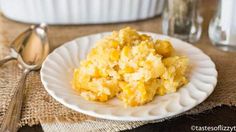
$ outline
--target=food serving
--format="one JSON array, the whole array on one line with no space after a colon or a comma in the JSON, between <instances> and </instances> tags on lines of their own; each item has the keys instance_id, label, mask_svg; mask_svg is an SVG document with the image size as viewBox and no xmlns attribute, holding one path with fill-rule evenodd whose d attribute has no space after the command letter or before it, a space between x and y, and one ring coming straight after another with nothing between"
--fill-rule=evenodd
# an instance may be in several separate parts
<instances>
[{"instance_id":1,"label":"food serving","mask_svg":"<svg viewBox=\"0 0 236 132\"><path fill-rule=\"evenodd\" d=\"M119 31L115 31L110 35L96 42L95 47L91 49L86 58L80 62L80 66L74 70L74 73L72 83L73 88L84 98L88 100L95 101L104 102L116 97L123 101L126 106L136 106L143 105L153 100L156 95L159 96L175 92L182 86L188 82L186 75L188 67L188 57L177 55L170 41L166 40L153 40L153 38L145 34L140 34L134 29L127 27Z\"/></svg>"}]
</instances>

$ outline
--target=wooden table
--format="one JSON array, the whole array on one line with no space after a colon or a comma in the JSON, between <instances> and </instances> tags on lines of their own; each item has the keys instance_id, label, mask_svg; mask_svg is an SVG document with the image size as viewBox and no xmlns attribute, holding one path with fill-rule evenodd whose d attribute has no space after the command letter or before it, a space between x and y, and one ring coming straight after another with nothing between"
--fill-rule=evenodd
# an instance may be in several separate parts
<instances>
[{"instance_id":1,"label":"wooden table","mask_svg":"<svg viewBox=\"0 0 236 132\"><path fill-rule=\"evenodd\" d=\"M191 131L191 127L192 125L203 126L213 126L222 125L231 126L235 125L236 127L236 107L222 106L215 108L211 110L208 110L204 112L197 115L186 115L172 119L159 123L145 125L135 129L129 131L184 131ZM202 14L204 18L203 31L201 40L198 43L200 48L203 47L205 42L210 42L208 36L208 32L207 34L209 21L212 18L214 11L216 8L216 1L210 0L212 1L202 1L203 4L206 9ZM33 131L38 132L42 132L42 129L40 125L37 125L32 127L26 126L23 127L18 131L23 132L31 132ZM59 43L58 42L62 43L64 42L59 39L62 39L58 36L55 36L53 41L55 42L53 48L58 47ZM154 21L158 23L160 26L161 20L162 19L158 16L154 18L146 21ZM115 29L122 26L121 24L113 25L111 24L106 26L110 27L114 27ZM83 26L80 26L80 31L79 35L86 35L84 34L83 33ZM65 29L65 34L71 30L72 30L69 25L66 31ZM56 26L51 28L56 30L60 28L60 26ZM143 21L139 22L135 22L137 23L136 27L138 27ZM161 32L161 27L159 27L158 31L156 32ZM100 31L107 30L102 28L97 31ZM69 36L72 37L67 39L71 39L76 36ZM95 32L92 30L90 31L86 31L89 32ZM95 26L93 26L99 28L99 25ZM145 26L140 28L145 29ZM131 23L127 23L128 26ZM88 26L89 25L85 25L84 27ZM151 31L155 29L150 29Z\"/></svg>"}]
</instances>

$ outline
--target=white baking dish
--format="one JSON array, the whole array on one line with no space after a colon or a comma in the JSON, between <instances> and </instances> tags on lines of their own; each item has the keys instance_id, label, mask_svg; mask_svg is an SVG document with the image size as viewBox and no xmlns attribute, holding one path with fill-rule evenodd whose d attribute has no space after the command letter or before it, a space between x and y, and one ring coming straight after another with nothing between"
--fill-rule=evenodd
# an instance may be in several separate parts
<instances>
[{"instance_id":1,"label":"white baking dish","mask_svg":"<svg viewBox=\"0 0 236 132\"><path fill-rule=\"evenodd\" d=\"M4 15L9 18L18 21L30 23L36 23L45 22L51 24L89 24L121 22L139 20L148 18L152 17L161 13L164 5L164 0L1 0L1 9Z\"/></svg>"}]
</instances>

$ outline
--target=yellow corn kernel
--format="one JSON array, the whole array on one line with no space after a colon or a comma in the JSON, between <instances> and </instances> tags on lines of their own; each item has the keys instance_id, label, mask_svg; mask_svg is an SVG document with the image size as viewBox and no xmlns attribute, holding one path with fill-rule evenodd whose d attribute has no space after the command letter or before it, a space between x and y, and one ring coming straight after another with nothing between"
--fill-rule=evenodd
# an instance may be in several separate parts
<instances>
[{"instance_id":1,"label":"yellow corn kernel","mask_svg":"<svg viewBox=\"0 0 236 132\"><path fill-rule=\"evenodd\" d=\"M90 61L86 61L82 64L86 67L87 67L93 63Z\"/></svg>"},{"instance_id":2,"label":"yellow corn kernel","mask_svg":"<svg viewBox=\"0 0 236 132\"><path fill-rule=\"evenodd\" d=\"M147 34L144 34L140 35L141 40L146 40L150 39L150 36L146 35Z\"/></svg>"},{"instance_id":3,"label":"yellow corn kernel","mask_svg":"<svg viewBox=\"0 0 236 132\"><path fill-rule=\"evenodd\" d=\"M115 50L113 52L112 50L110 54L110 58L113 62L114 61L120 60L119 59L120 56L119 51Z\"/></svg>"},{"instance_id":4,"label":"yellow corn kernel","mask_svg":"<svg viewBox=\"0 0 236 132\"><path fill-rule=\"evenodd\" d=\"M157 89L157 94L161 96L165 95L166 94L166 90L164 86L162 86Z\"/></svg>"},{"instance_id":5,"label":"yellow corn kernel","mask_svg":"<svg viewBox=\"0 0 236 132\"><path fill-rule=\"evenodd\" d=\"M98 100L102 102L109 100L108 99L108 95L104 94L102 94L98 96Z\"/></svg>"},{"instance_id":6,"label":"yellow corn kernel","mask_svg":"<svg viewBox=\"0 0 236 132\"><path fill-rule=\"evenodd\" d=\"M97 54L97 50L94 48L90 50L92 51L89 52L89 56L93 56Z\"/></svg>"},{"instance_id":7,"label":"yellow corn kernel","mask_svg":"<svg viewBox=\"0 0 236 132\"><path fill-rule=\"evenodd\" d=\"M119 81L119 87L122 88L126 87L128 83L124 81Z\"/></svg>"},{"instance_id":8,"label":"yellow corn kernel","mask_svg":"<svg viewBox=\"0 0 236 132\"><path fill-rule=\"evenodd\" d=\"M93 76L96 77L100 77L100 70L97 68L96 68Z\"/></svg>"},{"instance_id":9,"label":"yellow corn kernel","mask_svg":"<svg viewBox=\"0 0 236 132\"><path fill-rule=\"evenodd\" d=\"M134 100L132 100L128 102L130 106L137 106L138 104L138 102Z\"/></svg>"},{"instance_id":10,"label":"yellow corn kernel","mask_svg":"<svg viewBox=\"0 0 236 132\"><path fill-rule=\"evenodd\" d=\"M137 88L141 94L141 100L144 101L145 101L146 96L147 94L147 90L146 92L145 86L143 82L138 82L138 84Z\"/></svg>"},{"instance_id":11,"label":"yellow corn kernel","mask_svg":"<svg viewBox=\"0 0 236 132\"><path fill-rule=\"evenodd\" d=\"M107 73L102 71L102 70L97 68L95 71L94 77L107 77L109 75Z\"/></svg>"},{"instance_id":12,"label":"yellow corn kernel","mask_svg":"<svg viewBox=\"0 0 236 132\"><path fill-rule=\"evenodd\" d=\"M122 54L127 57L129 57L130 51L131 53L131 48L128 46L124 46L122 50Z\"/></svg>"},{"instance_id":13,"label":"yellow corn kernel","mask_svg":"<svg viewBox=\"0 0 236 132\"><path fill-rule=\"evenodd\" d=\"M145 60L142 60L138 61L138 66L144 66L145 64Z\"/></svg>"},{"instance_id":14,"label":"yellow corn kernel","mask_svg":"<svg viewBox=\"0 0 236 132\"><path fill-rule=\"evenodd\" d=\"M123 87L121 87L123 91L123 92L126 93L124 94L129 96L133 94L133 91L131 90L131 86L128 84Z\"/></svg>"},{"instance_id":15,"label":"yellow corn kernel","mask_svg":"<svg viewBox=\"0 0 236 132\"><path fill-rule=\"evenodd\" d=\"M86 83L90 81L91 77L89 75L85 75L81 76L81 73L79 78L81 78L80 82Z\"/></svg>"},{"instance_id":16,"label":"yellow corn kernel","mask_svg":"<svg viewBox=\"0 0 236 132\"><path fill-rule=\"evenodd\" d=\"M158 40L157 39L155 48L157 52L157 53L163 56L163 57L167 57L171 56L172 52L173 52L173 48L170 42L165 40Z\"/></svg>"},{"instance_id":17,"label":"yellow corn kernel","mask_svg":"<svg viewBox=\"0 0 236 132\"><path fill-rule=\"evenodd\" d=\"M145 61L144 64L146 67L151 68L153 67L153 62L149 60L147 61Z\"/></svg>"},{"instance_id":18,"label":"yellow corn kernel","mask_svg":"<svg viewBox=\"0 0 236 132\"><path fill-rule=\"evenodd\" d=\"M123 69L124 73L131 73L135 71L134 68L130 67L131 66L127 66Z\"/></svg>"},{"instance_id":19,"label":"yellow corn kernel","mask_svg":"<svg viewBox=\"0 0 236 132\"><path fill-rule=\"evenodd\" d=\"M109 75L105 72L102 72L100 69L99 73L101 77L107 77Z\"/></svg>"},{"instance_id":20,"label":"yellow corn kernel","mask_svg":"<svg viewBox=\"0 0 236 132\"><path fill-rule=\"evenodd\" d=\"M111 42L112 47L118 48L117 47L119 46L119 42L114 40Z\"/></svg>"}]
</instances>

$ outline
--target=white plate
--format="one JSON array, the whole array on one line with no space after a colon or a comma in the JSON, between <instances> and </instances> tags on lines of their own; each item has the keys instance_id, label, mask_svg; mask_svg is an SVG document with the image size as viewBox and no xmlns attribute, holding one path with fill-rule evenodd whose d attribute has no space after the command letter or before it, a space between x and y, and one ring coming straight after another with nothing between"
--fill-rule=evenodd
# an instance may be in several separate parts
<instances>
[{"instance_id":1,"label":"white plate","mask_svg":"<svg viewBox=\"0 0 236 132\"><path fill-rule=\"evenodd\" d=\"M189 75L188 74L189 83L181 88L175 93L169 94L162 96L156 96L153 101L142 106L129 108L125 108L122 102L115 98L105 103L103 103L88 101L79 96L77 92L72 89L71 82L74 68L78 68L80 60L84 59L91 48L96 41L97 40L111 33L103 33L82 37L69 42L54 50L46 59L42 66L41 73L41 79L44 86L48 93L59 102L71 109L88 115L100 118L113 120L132 121L137 121L156 120L170 117L184 112L196 106L207 98L213 91L217 82L217 72L215 68L215 64L211 61L211 59L200 50L190 44L177 39L152 33L147 33L155 39L167 39L172 42L173 45L177 52L189 57L191 68Z\"/></svg>"}]
</instances>

